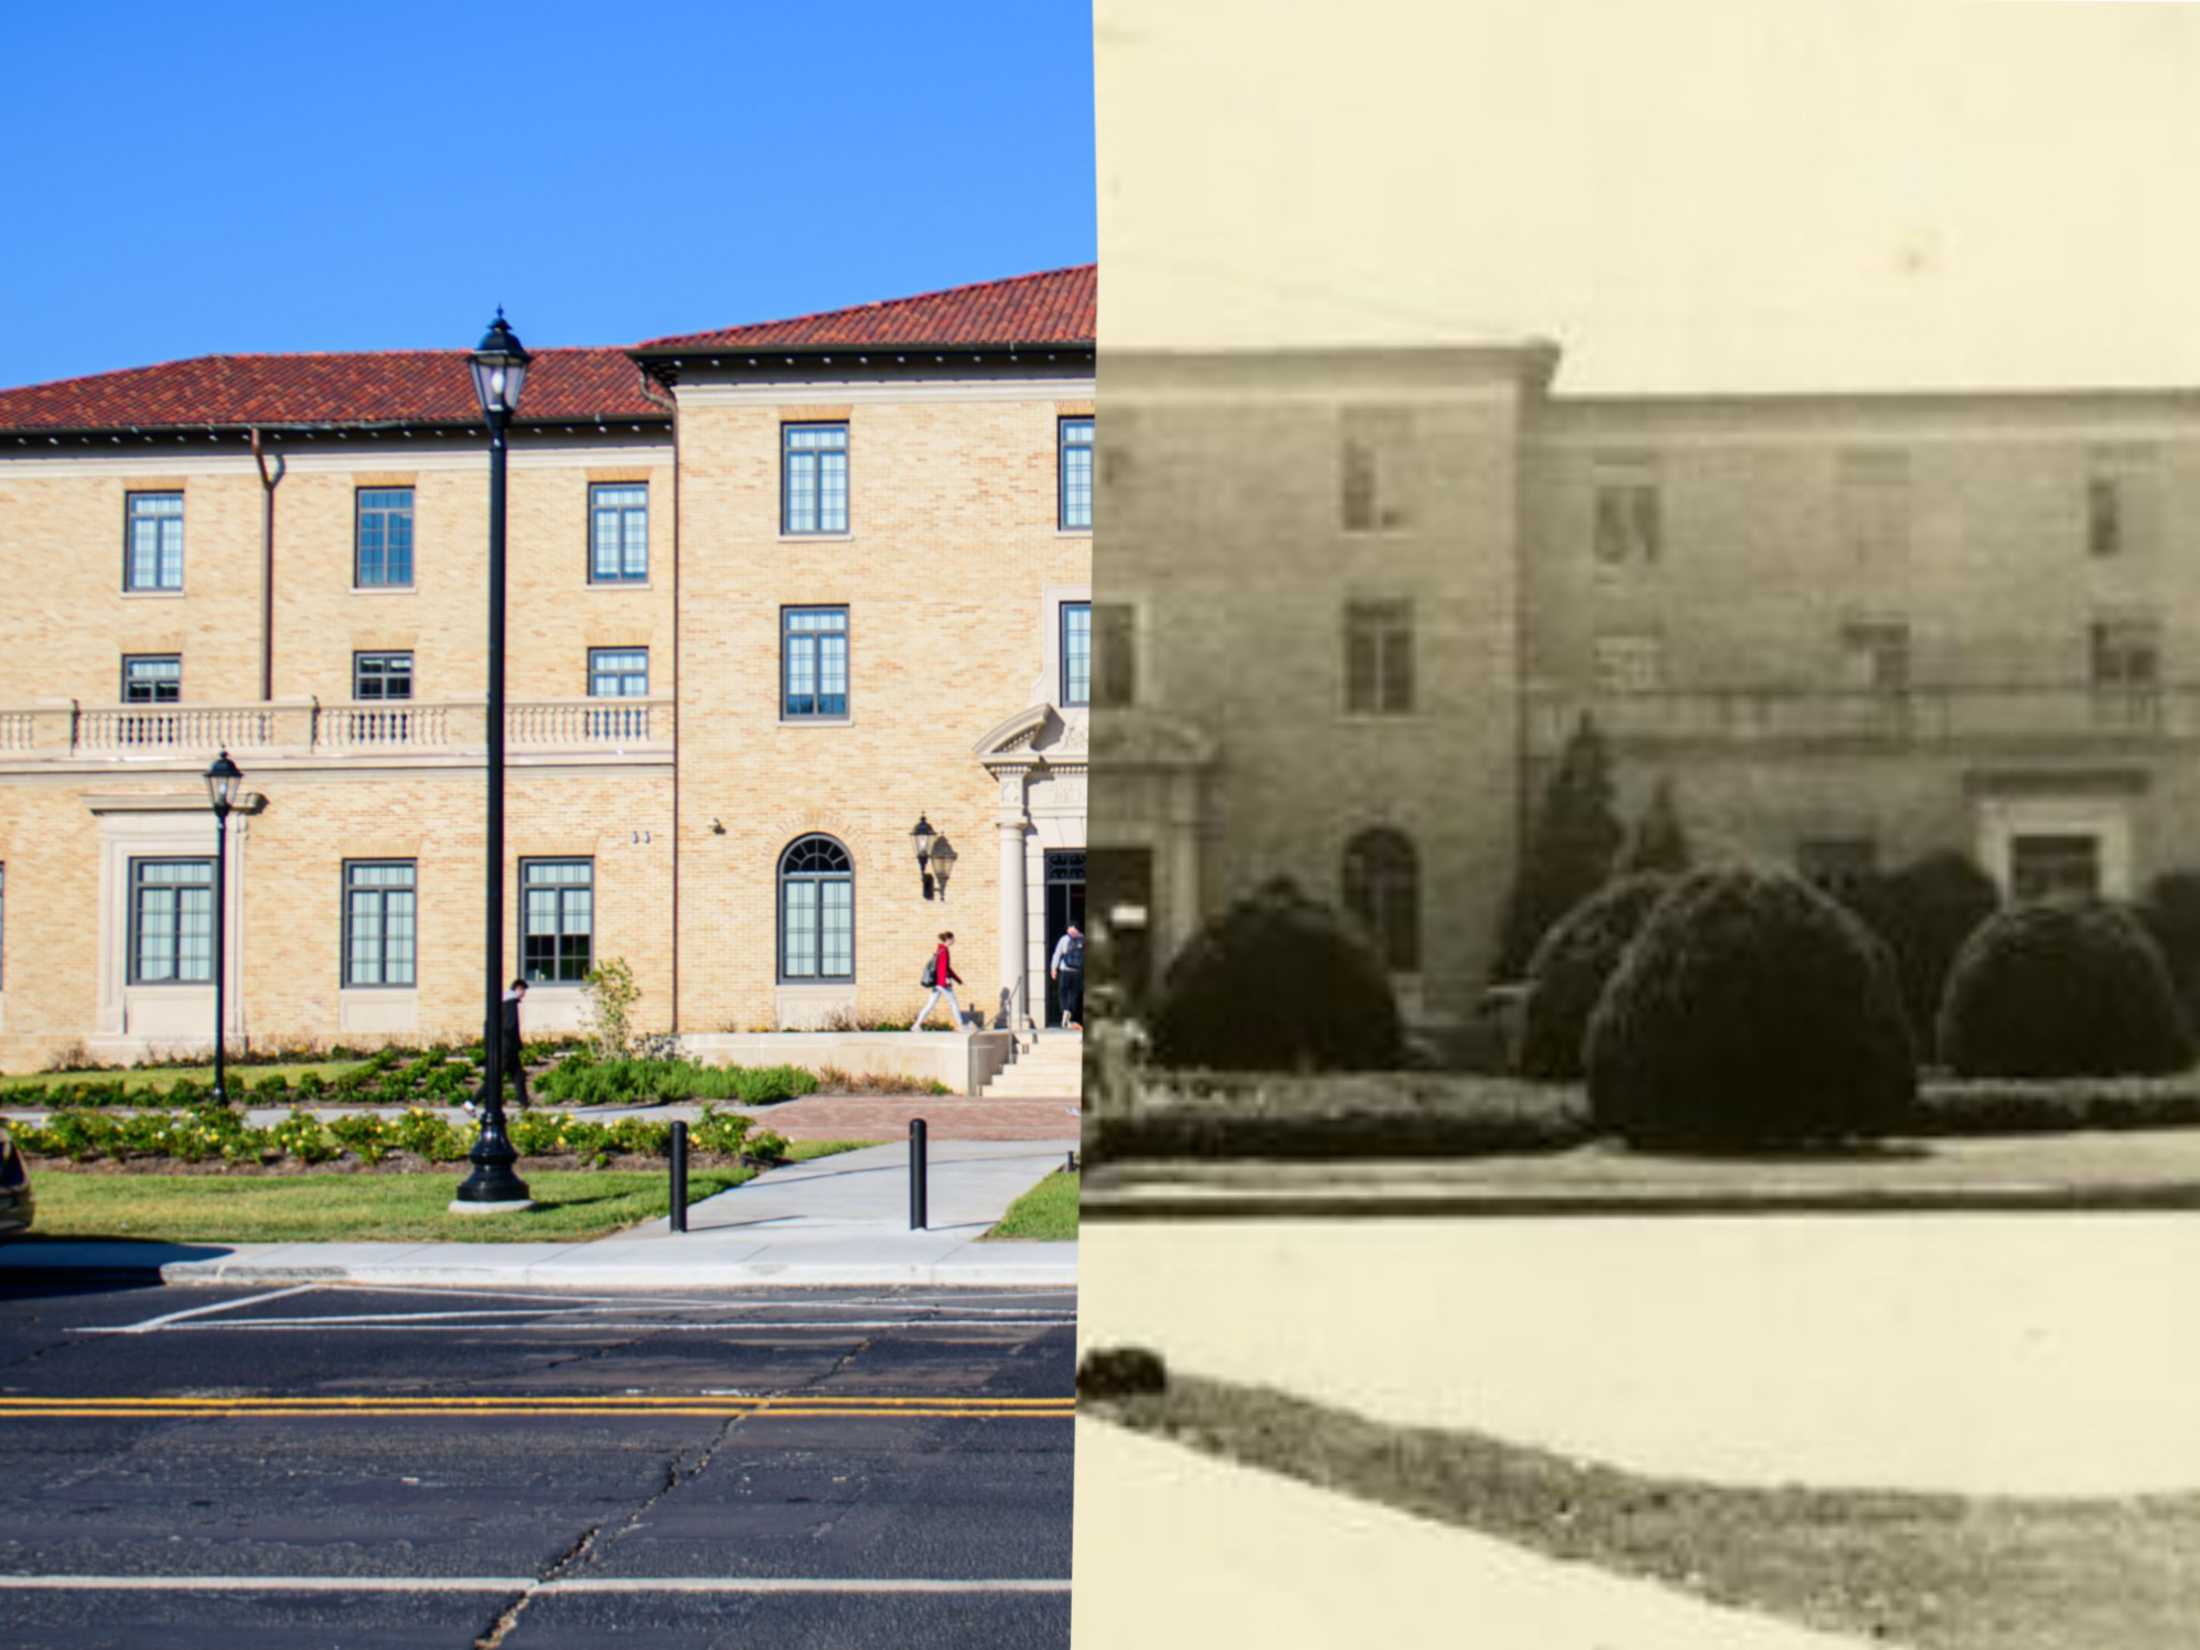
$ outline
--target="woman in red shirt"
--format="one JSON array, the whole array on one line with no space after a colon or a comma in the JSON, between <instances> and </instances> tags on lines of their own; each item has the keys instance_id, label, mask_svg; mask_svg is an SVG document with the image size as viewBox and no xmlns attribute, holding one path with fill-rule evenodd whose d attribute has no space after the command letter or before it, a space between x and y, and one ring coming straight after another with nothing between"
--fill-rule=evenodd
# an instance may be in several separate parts
<instances>
[{"instance_id":1,"label":"woman in red shirt","mask_svg":"<svg viewBox=\"0 0 2200 1650\"><path fill-rule=\"evenodd\" d=\"M952 1013L952 1027L959 1031L963 1026L965 1017L951 986L963 983L952 967L950 949L954 936L951 931L943 931L939 936L935 955L920 983L930 987L930 994L910 1030L913 1034L922 1028L943 994Z\"/></svg>"}]
</instances>

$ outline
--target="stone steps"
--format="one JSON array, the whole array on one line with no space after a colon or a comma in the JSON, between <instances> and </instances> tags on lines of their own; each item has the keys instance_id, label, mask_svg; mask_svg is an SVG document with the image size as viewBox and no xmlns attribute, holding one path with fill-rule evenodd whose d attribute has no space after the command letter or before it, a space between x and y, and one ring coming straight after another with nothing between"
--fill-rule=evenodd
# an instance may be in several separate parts
<instances>
[{"instance_id":1,"label":"stone steps","mask_svg":"<svg viewBox=\"0 0 2200 1650\"><path fill-rule=\"evenodd\" d=\"M1000 1099L1078 1097L1082 1087L1082 1037L1077 1035L1041 1034L1035 1046L1020 1049L1017 1058L984 1087L981 1098Z\"/></svg>"}]
</instances>

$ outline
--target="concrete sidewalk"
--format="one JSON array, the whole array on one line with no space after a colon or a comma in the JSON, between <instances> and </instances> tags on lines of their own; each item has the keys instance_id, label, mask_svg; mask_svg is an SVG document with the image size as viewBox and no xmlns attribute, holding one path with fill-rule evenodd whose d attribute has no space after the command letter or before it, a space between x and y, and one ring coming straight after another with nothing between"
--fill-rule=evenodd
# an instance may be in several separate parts
<instances>
[{"instance_id":1,"label":"concrete sidewalk","mask_svg":"<svg viewBox=\"0 0 2200 1650\"><path fill-rule=\"evenodd\" d=\"M39 1242L35 1238L0 1244L0 1288L13 1278L67 1271L154 1273L167 1283L262 1283L345 1282L399 1287L481 1285L584 1289L696 1289L747 1285L1075 1287L1076 1243L979 1242L1014 1199L1064 1163L1073 1141L1056 1142L935 1142L929 1154L927 1230L908 1228L908 1152L905 1144L871 1147L777 1170L689 1207L690 1232L673 1235L666 1220L587 1242L323 1243L184 1245L108 1240Z\"/></svg>"},{"instance_id":2,"label":"concrete sidewalk","mask_svg":"<svg viewBox=\"0 0 2200 1650\"><path fill-rule=\"evenodd\" d=\"M1074 1527L1073 1640L1080 1650L1127 1650L1151 1644L1259 1644L1266 1650L1329 1650L1332 1646L1381 1644L1399 1650L1472 1645L1477 1650L1858 1650L1858 1642L1700 1600L1676 1590L1585 1564L1558 1561L1487 1536L1352 1499L1082 1417L1075 1423L1078 1518ZM1081 1516L1095 1506L1115 1516Z\"/></svg>"}]
</instances>

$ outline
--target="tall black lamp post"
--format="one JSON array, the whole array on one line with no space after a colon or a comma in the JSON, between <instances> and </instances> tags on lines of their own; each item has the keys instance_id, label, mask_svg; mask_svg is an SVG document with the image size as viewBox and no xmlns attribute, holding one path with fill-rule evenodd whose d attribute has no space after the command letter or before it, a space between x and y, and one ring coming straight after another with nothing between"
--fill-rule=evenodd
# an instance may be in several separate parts
<instances>
[{"instance_id":1,"label":"tall black lamp post","mask_svg":"<svg viewBox=\"0 0 2200 1650\"><path fill-rule=\"evenodd\" d=\"M213 1100L218 1104L226 1104L225 1063L226 997L226 821L237 802L243 776L224 748L203 776L217 825L217 850L213 899L213 966L215 1009Z\"/></svg>"},{"instance_id":2,"label":"tall black lamp post","mask_svg":"<svg viewBox=\"0 0 2200 1650\"><path fill-rule=\"evenodd\" d=\"M531 1201L528 1188L512 1169L518 1157L509 1140L503 1106L506 1052L503 1046L503 930L507 432L518 406L530 359L500 310L471 359L473 378L490 437L486 845L484 1079L478 1137L469 1155L473 1171L458 1189L453 1207L469 1212L525 1208Z\"/></svg>"}]
</instances>

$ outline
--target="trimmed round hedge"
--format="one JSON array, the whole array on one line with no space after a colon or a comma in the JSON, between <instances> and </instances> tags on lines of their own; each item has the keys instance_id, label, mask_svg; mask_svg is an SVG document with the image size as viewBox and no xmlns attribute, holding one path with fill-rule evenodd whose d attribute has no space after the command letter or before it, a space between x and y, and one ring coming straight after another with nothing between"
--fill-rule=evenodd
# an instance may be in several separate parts
<instances>
[{"instance_id":1,"label":"trimmed round hedge","mask_svg":"<svg viewBox=\"0 0 2200 1650\"><path fill-rule=\"evenodd\" d=\"M1668 892L1627 951L1591 1018L1586 1049L1591 1109L1597 1128L1637 1146L1712 1148L1833 1143L1890 1134L1910 1120L1917 1097L1916 1069L1892 961L1885 947L1854 915L1795 875L1721 867L1691 873Z\"/></svg>"},{"instance_id":2,"label":"trimmed round hedge","mask_svg":"<svg viewBox=\"0 0 2200 1650\"><path fill-rule=\"evenodd\" d=\"M2161 1075L2189 1067L2195 1054L2192 1034L2159 946L2129 911L2105 902L2035 904L2007 908L1976 931L1955 960L1940 1018L1939 1045L1943 1057L1960 1077L2041 1077Z\"/></svg>"},{"instance_id":3,"label":"trimmed round hedge","mask_svg":"<svg viewBox=\"0 0 2200 1650\"><path fill-rule=\"evenodd\" d=\"M1168 970L1150 1023L1152 1062L1163 1067L1227 1070L1395 1069L1403 1055L1401 1025L1387 974L1379 959L1333 912L1302 897L1288 880L1278 879L1233 906L1197 934Z\"/></svg>"},{"instance_id":4,"label":"trimmed round hedge","mask_svg":"<svg viewBox=\"0 0 2200 1650\"><path fill-rule=\"evenodd\" d=\"M1660 872L1642 872L1615 880L1577 906L1546 934L1530 960L1528 987L1513 1055L1515 1073L1538 1082L1576 1082L1585 1074L1585 1037L1594 1009L1627 950L1658 903L1674 885L1674 876Z\"/></svg>"}]
</instances>

